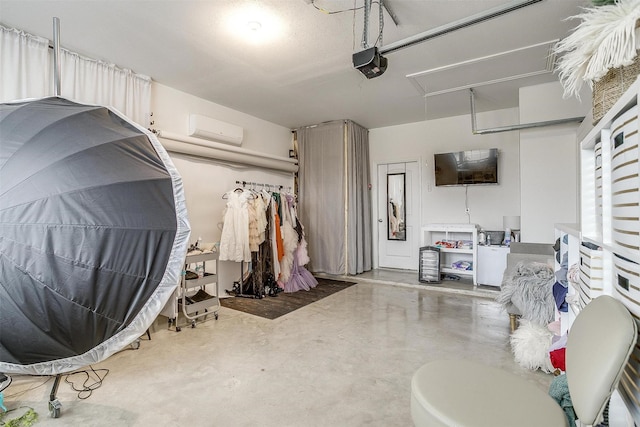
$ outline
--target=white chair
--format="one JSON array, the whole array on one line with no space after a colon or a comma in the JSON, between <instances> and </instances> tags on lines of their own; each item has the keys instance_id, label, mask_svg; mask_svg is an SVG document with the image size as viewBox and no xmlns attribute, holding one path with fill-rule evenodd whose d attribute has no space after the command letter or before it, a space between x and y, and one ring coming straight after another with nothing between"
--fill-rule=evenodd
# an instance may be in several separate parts
<instances>
[{"instance_id":1,"label":"white chair","mask_svg":"<svg viewBox=\"0 0 640 427\"><path fill-rule=\"evenodd\" d=\"M441 360L425 364L413 375L411 387L411 414L415 426L447 427L539 427L568 426L568 421L562 408L540 387L518 376L499 369L468 360ZM579 313L570 330L565 355L567 381L575 413L583 426L593 425L598 422L611 395L617 384L637 340L637 328L635 320L621 302L609 296L602 296L593 300Z\"/></svg>"}]
</instances>

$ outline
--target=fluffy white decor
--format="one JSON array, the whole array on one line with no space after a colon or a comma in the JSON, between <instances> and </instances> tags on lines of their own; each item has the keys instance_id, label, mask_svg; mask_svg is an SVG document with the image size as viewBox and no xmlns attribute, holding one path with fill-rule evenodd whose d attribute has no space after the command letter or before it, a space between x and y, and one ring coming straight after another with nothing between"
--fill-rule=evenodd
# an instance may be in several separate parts
<instances>
[{"instance_id":1,"label":"fluffy white decor","mask_svg":"<svg viewBox=\"0 0 640 427\"><path fill-rule=\"evenodd\" d=\"M522 367L526 369L533 370L539 369L547 373L553 372L554 368L550 361L549 350L552 340L552 334L546 327L538 325L525 319L521 319L519 327L513 333L510 340L512 349L516 362Z\"/></svg>"},{"instance_id":2,"label":"fluffy white decor","mask_svg":"<svg viewBox=\"0 0 640 427\"><path fill-rule=\"evenodd\" d=\"M583 9L584 13L568 18L583 20L569 36L559 42L554 49L556 54L561 55L557 68L560 80L564 88L564 94L565 98L575 95L579 99L579 93L584 82L591 84L604 76L610 69L631 64L637 53L636 35L636 23L640 17L640 0L618 0L615 4L588 8Z\"/></svg>"}]
</instances>

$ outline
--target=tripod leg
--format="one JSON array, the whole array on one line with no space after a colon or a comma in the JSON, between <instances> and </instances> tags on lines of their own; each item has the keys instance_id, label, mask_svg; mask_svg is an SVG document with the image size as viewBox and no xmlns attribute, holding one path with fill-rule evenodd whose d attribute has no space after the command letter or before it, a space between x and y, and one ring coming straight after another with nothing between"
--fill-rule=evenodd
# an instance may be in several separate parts
<instances>
[{"instance_id":1,"label":"tripod leg","mask_svg":"<svg viewBox=\"0 0 640 427\"><path fill-rule=\"evenodd\" d=\"M56 396L59 385L61 378L61 374L57 374L54 381L50 395L49 406L48 404L49 410L49 414L51 418L59 418L62 406L60 402L57 400Z\"/></svg>"}]
</instances>

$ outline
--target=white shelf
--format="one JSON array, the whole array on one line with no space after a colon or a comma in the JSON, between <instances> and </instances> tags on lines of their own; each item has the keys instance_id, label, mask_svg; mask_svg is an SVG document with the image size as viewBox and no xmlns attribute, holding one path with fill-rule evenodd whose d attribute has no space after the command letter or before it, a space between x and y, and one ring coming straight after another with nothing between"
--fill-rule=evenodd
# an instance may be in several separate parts
<instances>
[{"instance_id":1,"label":"white shelf","mask_svg":"<svg viewBox=\"0 0 640 427\"><path fill-rule=\"evenodd\" d=\"M581 222L579 230L579 240L590 242L601 247L606 251L618 254L640 264L640 251L616 243L613 234L613 217L612 206L616 203L614 199L615 193L612 183L615 179L612 175L613 161L616 155L611 140L614 136L611 127L618 118L637 104L640 91L640 77L632 85L603 117L596 125L591 127L580 142L581 167ZM600 142L600 157L596 160L596 146ZM602 169L600 178L593 172L597 169ZM564 225L558 224L555 228L564 231ZM640 124L640 118L636 117L635 120ZM582 125L589 127L588 123ZM612 281L616 278L611 276Z\"/></svg>"},{"instance_id":2,"label":"white shelf","mask_svg":"<svg viewBox=\"0 0 640 427\"><path fill-rule=\"evenodd\" d=\"M421 246L437 246L440 250L440 273L469 277L472 281L474 285L477 285L477 246L478 242L477 238L478 226L475 224L452 224L441 223L437 224L429 224L421 228ZM440 247L434 244L438 241L466 241L471 242L471 248L456 248ZM460 261L471 262L472 270L467 270L458 269L450 267L454 263Z\"/></svg>"},{"instance_id":3,"label":"white shelf","mask_svg":"<svg viewBox=\"0 0 640 427\"><path fill-rule=\"evenodd\" d=\"M451 248L439 247L440 251L443 252L452 253L469 254L473 254L475 250L471 249L461 249Z\"/></svg>"},{"instance_id":4,"label":"white shelf","mask_svg":"<svg viewBox=\"0 0 640 427\"><path fill-rule=\"evenodd\" d=\"M470 270L462 270L458 269L441 267L441 272L451 274L458 275L473 276L474 272Z\"/></svg>"},{"instance_id":5,"label":"white shelf","mask_svg":"<svg viewBox=\"0 0 640 427\"><path fill-rule=\"evenodd\" d=\"M624 285L640 277L640 251L638 247L640 238L633 241L624 240L639 237L637 219L640 215L640 208L637 203L640 198L637 177L640 161L638 157L638 131L640 120L637 112L630 111L638 102L640 95L640 77L636 80L595 126L586 121L578 130L580 151L581 197L581 222L576 240L580 258L581 271L579 288L570 287L569 292L580 294L580 301L577 306L571 305L567 318L574 318L585 303L602 293L611 295L621 301L633 314L636 319L640 318L640 298L630 297L631 293ZM623 376L619 389L622 397L637 421L640 420L640 409L637 403L640 398L640 393L635 385L640 381L637 369L627 368L628 376ZM602 248L596 252L582 246L582 242L588 242ZM630 360L640 359L640 350L636 348ZM556 227L556 233L566 232L564 227ZM631 285L631 292L639 289ZM624 135L624 139L617 139L620 134ZM631 261L620 260L619 256ZM571 254L575 248L569 248Z\"/></svg>"},{"instance_id":6,"label":"white shelf","mask_svg":"<svg viewBox=\"0 0 640 427\"><path fill-rule=\"evenodd\" d=\"M575 236L576 237L581 238L581 235L580 224L567 224L562 223L558 224L555 224L555 229L564 233Z\"/></svg>"}]
</instances>

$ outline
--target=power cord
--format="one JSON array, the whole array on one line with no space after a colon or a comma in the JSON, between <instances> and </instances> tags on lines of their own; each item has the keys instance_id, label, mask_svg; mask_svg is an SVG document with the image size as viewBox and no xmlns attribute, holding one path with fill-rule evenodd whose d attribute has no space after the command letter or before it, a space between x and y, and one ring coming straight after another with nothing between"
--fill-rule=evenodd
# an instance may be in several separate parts
<instances>
[{"instance_id":1,"label":"power cord","mask_svg":"<svg viewBox=\"0 0 640 427\"><path fill-rule=\"evenodd\" d=\"M96 370L90 365L90 370L79 371L68 374L65 378L65 382L69 384L74 391L78 392L77 397L82 400L89 398L94 390L100 387L103 381L109 373L109 369L104 368ZM73 380L77 375L84 375L85 377L81 387L77 387ZM105 373L102 376L101 373Z\"/></svg>"},{"instance_id":2,"label":"power cord","mask_svg":"<svg viewBox=\"0 0 640 427\"><path fill-rule=\"evenodd\" d=\"M350 8L339 10L335 10L331 11L318 6L315 2L317 0L312 0L311 5L318 10L326 14L336 14L359 10L364 9L364 6ZM372 1L372 4L379 4L379 2L377 1Z\"/></svg>"}]
</instances>

